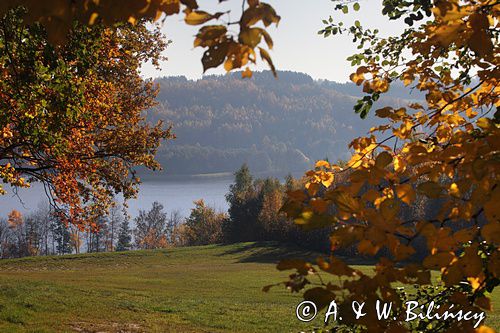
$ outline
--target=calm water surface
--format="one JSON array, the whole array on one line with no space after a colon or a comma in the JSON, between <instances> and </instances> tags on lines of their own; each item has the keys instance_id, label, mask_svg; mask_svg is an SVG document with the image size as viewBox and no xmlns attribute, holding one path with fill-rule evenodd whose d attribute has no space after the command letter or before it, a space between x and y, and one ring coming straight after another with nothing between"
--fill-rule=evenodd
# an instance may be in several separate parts
<instances>
[{"instance_id":1,"label":"calm water surface","mask_svg":"<svg viewBox=\"0 0 500 333\"><path fill-rule=\"evenodd\" d=\"M225 200L225 194L229 191L229 186L233 181L233 176L212 178L208 177L195 177L184 179L152 181L146 181L141 185L138 198L128 202L129 208L128 210L131 217L135 217L140 209L149 210L153 202L157 201L164 205L164 210L167 212L178 210L185 217L189 216L190 211L194 206L193 201L203 199L209 205L217 209L226 211L228 206ZM42 186L33 183L32 188L19 190L19 197L12 195L11 189L7 189L9 194L0 197L0 217L5 217L12 209L16 209L24 213L35 210L40 203L47 202Z\"/></svg>"}]
</instances>

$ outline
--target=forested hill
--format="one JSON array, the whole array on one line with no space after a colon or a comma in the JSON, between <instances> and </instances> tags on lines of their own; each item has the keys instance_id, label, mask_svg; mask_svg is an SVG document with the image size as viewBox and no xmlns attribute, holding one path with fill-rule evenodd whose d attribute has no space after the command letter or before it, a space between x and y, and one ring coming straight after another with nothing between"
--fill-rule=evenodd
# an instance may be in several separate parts
<instances>
[{"instance_id":1,"label":"forested hill","mask_svg":"<svg viewBox=\"0 0 500 333\"><path fill-rule=\"evenodd\" d=\"M361 89L352 84L341 84L325 81L315 81L307 75L293 72L279 72L279 78L275 79L269 72L255 73L252 79L241 80L239 73L222 76L207 76L200 80L194 81L181 77L169 77L157 79L161 90L158 96L159 106L148 112L148 121L162 120L173 125L177 139L162 146L157 157L165 168L164 174L187 174L232 172L246 162L254 173L281 173L302 171L311 166L315 160L327 157L331 160L344 159L348 157L347 145L354 136L365 133L374 124L372 116L362 121L352 108ZM395 89L397 95L389 103L398 105L403 103L402 97L406 97L401 89Z\"/></svg>"}]
</instances>

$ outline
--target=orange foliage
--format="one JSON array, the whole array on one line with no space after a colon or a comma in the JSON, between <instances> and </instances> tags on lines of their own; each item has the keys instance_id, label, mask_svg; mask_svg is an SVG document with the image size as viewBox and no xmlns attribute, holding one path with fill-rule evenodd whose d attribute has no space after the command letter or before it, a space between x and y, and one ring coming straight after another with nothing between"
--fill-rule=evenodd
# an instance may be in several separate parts
<instances>
[{"instance_id":1,"label":"orange foliage","mask_svg":"<svg viewBox=\"0 0 500 333\"><path fill-rule=\"evenodd\" d=\"M347 275L346 279L334 280L304 294L319 301L329 295L337 299L373 302L376 298L394 302L398 299L394 283L426 285L430 283L430 270L439 270L445 287L452 289L468 284L471 291L466 288L457 289L453 301L457 306L483 308L487 293L499 285L500 253L500 194L499 179L500 127L498 109L500 105L499 90L499 55L498 33L499 5L492 0L470 1L440 0L431 5L433 19L407 31L404 35L384 39L362 30L359 25L352 30L356 37L372 43L370 47L374 52L360 56L365 63L350 77L357 85L363 85L368 96L357 104L356 110L364 116L378 96L389 89L392 81L399 80L425 93L426 105L411 104L404 108L381 107L375 114L386 124L372 129L369 136L356 138L350 143L353 153L346 170L321 160L306 176L308 180L302 193L290 193L284 209L298 224L313 227L328 224L336 226L331 236L333 250L355 246L359 254L379 257L373 276L354 270L346 270L346 262L332 254L329 262L318 261L319 270L301 271L304 263L290 266L298 271L286 285L304 288L311 274L318 275L320 271L335 275ZM440 201L440 209L431 216L416 220L406 220L401 208L413 204L418 196ZM382 332L390 329L390 324L366 318L358 320L370 332ZM421 262L411 262L416 250L415 241L425 238L428 251ZM469 331L473 329L464 323L454 323L449 331ZM348 181L332 184L331 180L342 174L349 170ZM408 60L399 47L413 56ZM416 16L408 18L413 25Z\"/></svg>"}]
</instances>

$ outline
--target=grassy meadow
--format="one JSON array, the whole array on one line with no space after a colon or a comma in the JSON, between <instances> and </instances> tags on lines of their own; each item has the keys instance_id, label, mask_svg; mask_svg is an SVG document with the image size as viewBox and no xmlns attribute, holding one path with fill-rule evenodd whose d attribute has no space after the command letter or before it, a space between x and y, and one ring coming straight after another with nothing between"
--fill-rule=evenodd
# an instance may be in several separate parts
<instances>
[{"instance_id":1,"label":"grassy meadow","mask_svg":"<svg viewBox=\"0 0 500 333\"><path fill-rule=\"evenodd\" d=\"M268 293L261 292L262 287L286 279L288 272L280 272L275 269L275 262L284 257L295 257L299 254L292 249L277 250L270 244L243 243L229 246L210 246L179 248L166 250L74 255L58 257L35 257L0 261L0 332L217 332L296 332L313 328L312 324L300 323L295 317L295 307L301 300L300 295L290 293L281 287L274 288ZM500 325L500 311L489 313L487 323L497 329ZM494 295L493 306L500 310L500 292ZM319 325L323 315L319 315L314 323ZM371 270L371 266L358 266L364 270Z\"/></svg>"}]
</instances>

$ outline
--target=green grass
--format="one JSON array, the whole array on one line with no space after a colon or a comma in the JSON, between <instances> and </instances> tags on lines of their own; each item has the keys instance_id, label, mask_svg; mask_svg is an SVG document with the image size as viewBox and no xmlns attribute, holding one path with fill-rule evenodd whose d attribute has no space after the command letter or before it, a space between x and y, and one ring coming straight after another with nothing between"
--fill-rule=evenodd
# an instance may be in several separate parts
<instances>
[{"instance_id":1,"label":"green grass","mask_svg":"<svg viewBox=\"0 0 500 333\"><path fill-rule=\"evenodd\" d=\"M301 300L300 295L292 294L280 287L274 288L268 293L262 293L262 286L285 280L290 272L277 272L274 262L286 256L295 257L300 253L288 248L277 250L270 244L245 243L228 246L213 246L182 248L167 250L75 255L60 257L42 257L0 261L0 332L225 332L296 332L310 328L310 324L302 324L295 317L295 307ZM500 321L499 311L489 314L488 324L498 328ZM496 293L492 304L500 309L500 295ZM371 270L371 266L358 266L365 271Z\"/></svg>"}]
</instances>

